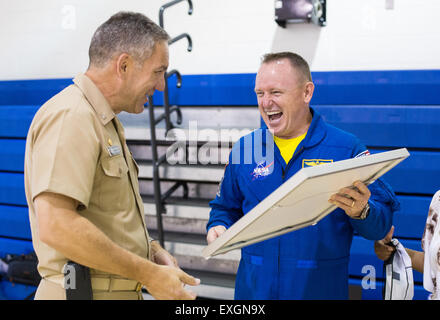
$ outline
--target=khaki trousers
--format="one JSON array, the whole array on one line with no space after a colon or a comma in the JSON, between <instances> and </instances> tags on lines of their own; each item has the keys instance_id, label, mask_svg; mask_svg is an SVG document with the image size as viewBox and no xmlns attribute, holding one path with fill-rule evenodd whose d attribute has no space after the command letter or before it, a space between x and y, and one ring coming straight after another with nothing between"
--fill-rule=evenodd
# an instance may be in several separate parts
<instances>
[{"instance_id":1,"label":"khaki trousers","mask_svg":"<svg viewBox=\"0 0 440 320\"><path fill-rule=\"evenodd\" d=\"M35 300L66 300L66 296L65 289L60 285L52 281L46 279L42 279L39 285L35 296ZM113 291L97 290L93 290L93 300L143 300L142 293L141 291Z\"/></svg>"}]
</instances>

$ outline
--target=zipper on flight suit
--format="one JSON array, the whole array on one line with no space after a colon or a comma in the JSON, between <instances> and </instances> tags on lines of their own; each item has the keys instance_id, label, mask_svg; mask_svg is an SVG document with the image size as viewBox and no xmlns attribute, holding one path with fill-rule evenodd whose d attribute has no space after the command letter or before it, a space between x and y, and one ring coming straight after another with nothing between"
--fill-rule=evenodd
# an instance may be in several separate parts
<instances>
[{"instance_id":1,"label":"zipper on flight suit","mask_svg":"<svg viewBox=\"0 0 440 320\"><path fill-rule=\"evenodd\" d=\"M289 160L288 164L287 164L285 169L282 169L282 177L283 183L285 179L285 175L288 171L290 165L294 162L294 158L295 158L301 153L304 148L304 146L301 146L301 148L295 152L291 159Z\"/></svg>"},{"instance_id":2,"label":"zipper on flight suit","mask_svg":"<svg viewBox=\"0 0 440 320\"><path fill-rule=\"evenodd\" d=\"M281 261L280 256L281 244L279 238L278 241L278 253L277 266L278 270L276 280L277 281L276 286L278 288L277 292L277 296L276 299L279 299L280 285L281 283L279 277L280 279L280 265ZM284 169L282 167L282 180L284 183L286 173L291 165L294 161L297 156L301 153L304 148L302 145L300 149L295 151L294 155L292 157L289 161Z\"/></svg>"}]
</instances>

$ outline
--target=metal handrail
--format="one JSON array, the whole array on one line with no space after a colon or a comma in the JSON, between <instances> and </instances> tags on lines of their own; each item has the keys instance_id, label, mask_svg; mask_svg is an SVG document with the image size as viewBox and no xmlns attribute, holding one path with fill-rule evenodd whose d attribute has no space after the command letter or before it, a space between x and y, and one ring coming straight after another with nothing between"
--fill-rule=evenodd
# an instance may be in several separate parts
<instances>
[{"instance_id":1,"label":"metal handrail","mask_svg":"<svg viewBox=\"0 0 440 320\"><path fill-rule=\"evenodd\" d=\"M177 79L177 83L176 85L179 89L181 86L182 82L182 78L180 72L174 69L166 73L166 77L167 79L174 75L176 75Z\"/></svg>"},{"instance_id":2,"label":"metal handrail","mask_svg":"<svg viewBox=\"0 0 440 320\"><path fill-rule=\"evenodd\" d=\"M183 33L169 40L168 43L170 45L184 38L187 38L188 42L188 44L187 51L190 52L192 51L192 40L189 34L185 33Z\"/></svg>"},{"instance_id":3,"label":"metal handrail","mask_svg":"<svg viewBox=\"0 0 440 320\"><path fill-rule=\"evenodd\" d=\"M166 134L170 130L174 128L175 128L170 119L171 112L177 112L178 118L178 124L181 124L182 120L182 115L179 107L177 106L171 110L169 102L169 93L167 79L176 74L177 80L176 87L179 88L181 87L182 79L181 75L177 70L173 69L165 75L165 79L166 79L165 83L164 94L164 108L165 112L166 130Z\"/></svg>"},{"instance_id":4,"label":"metal handrail","mask_svg":"<svg viewBox=\"0 0 440 320\"><path fill-rule=\"evenodd\" d=\"M157 221L157 226L159 237L159 241L163 247L164 244L163 227L162 217L162 213L165 212L164 204L162 203L161 198L160 187L159 166L157 165L158 157L156 134L155 126L156 126L154 111L154 107L153 98L151 95L149 98L149 108L150 130L151 135L150 138L153 162L153 176L154 196L156 209Z\"/></svg>"},{"instance_id":5,"label":"metal handrail","mask_svg":"<svg viewBox=\"0 0 440 320\"><path fill-rule=\"evenodd\" d=\"M159 157L157 147L156 126L160 121L165 120L166 128L166 133L175 127L170 118L171 113L175 112L177 115L177 124L182 124L182 113L178 105L170 106L169 101L168 80L171 76L176 75L177 79L176 87L180 89L182 82L182 78L180 73L176 70L171 70L165 74L164 103L164 113L157 117L156 120L154 113L154 105L152 96L149 97L149 113L151 137L151 143L153 163L152 162L153 170L154 198L156 207L157 225L159 240L160 244L164 247L164 236L162 214L166 213L165 204L166 199L170 197L179 187L183 187L183 194L184 198L188 198L188 186L186 182L177 182L163 194L161 191L159 169L160 165L166 162L167 153ZM187 1L189 5L188 15L191 15L193 11L193 5L191 0L174 0L162 6L159 11L159 24L163 29L164 25L163 16L165 9L183 1ZM187 33L183 33L169 40L168 43L170 45L184 38L188 39L188 51L192 51L192 39Z\"/></svg>"},{"instance_id":6,"label":"metal handrail","mask_svg":"<svg viewBox=\"0 0 440 320\"><path fill-rule=\"evenodd\" d=\"M164 27L163 16L165 9L166 9L174 5L183 1L187 1L189 5L188 13L190 16L193 12L193 5L191 0L174 0L176 1L172 1L160 7L159 12L159 24L163 29Z\"/></svg>"}]
</instances>

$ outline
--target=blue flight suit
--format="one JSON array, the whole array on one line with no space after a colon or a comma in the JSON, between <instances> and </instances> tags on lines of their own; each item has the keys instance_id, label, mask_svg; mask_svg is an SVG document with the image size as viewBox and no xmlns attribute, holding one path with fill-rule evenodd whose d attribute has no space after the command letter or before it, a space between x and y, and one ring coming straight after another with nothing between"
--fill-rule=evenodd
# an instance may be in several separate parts
<instances>
[{"instance_id":1,"label":"blue flight suit","mask_svg":"<svg viewBox=\"0 0 440 320\"><path fill-rule=\"evenodd\" d=\"M365 239L376 240L384 238L391 227L393 213L399 209L399 204L390 186L379 179L368 187L371 191L369 216L364 220L351 219L342 209L337 209L328 215L315 225L298 230L242 248L240 262L236 278L235 299L348 299L348 268L350 249L355 229ZM298 146L291 160L286 164L275 144L262 140L262 153L267 155L273 152L273 162L267 163L243 160L255 151L253 143L245 142L251 136L243 137L234 145L221 183L216 198L210 202L211 210L207 230L216 225L222 225L228 228L254 207L310 161L337 161L355 157L368 149L353 135L326 123L317 112L310 108L313 118L306 137ZM250 134L253 139L266 133L268 129L263 127ZM240 155L240 161L234 160L234 155ZM269 144L273 150L268 150Z\"/></svg>"}]
</instances>

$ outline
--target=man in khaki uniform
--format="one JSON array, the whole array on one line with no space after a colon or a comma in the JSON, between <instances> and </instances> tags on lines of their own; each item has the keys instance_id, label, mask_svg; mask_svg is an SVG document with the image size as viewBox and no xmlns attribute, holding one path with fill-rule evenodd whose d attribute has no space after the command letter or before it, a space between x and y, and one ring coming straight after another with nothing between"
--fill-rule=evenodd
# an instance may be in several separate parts
<instances>
[{"instance_id":1,"label":"man in khaki uniform","mask_svg":"<svg viewBox=\"0 0 440 320\"><path fill-rule=\"evenodd\" d=\"M89 267L94 299L143 299L140 290L143 285L156 299L195 299L195 293L184 289L184 284L197 285L200 281L185 273L179 268L175 259L155 241L150 238L145 225L143 204L139 191L137 166L127 146L122 125L115 115L122 111L133 113L142 113L148 96L164 88L164 75L168 66L168 34L142 14L120 12L112 17L97 29L92 39L89 51L90 64L86 73L75 76L74 83L46 102L36 114L28 132L25 161L25 185L34 247L39 259L39 271L42 277L35 299L66 299L63 270L68 260Z\"/></svg>"}]
</instances>

